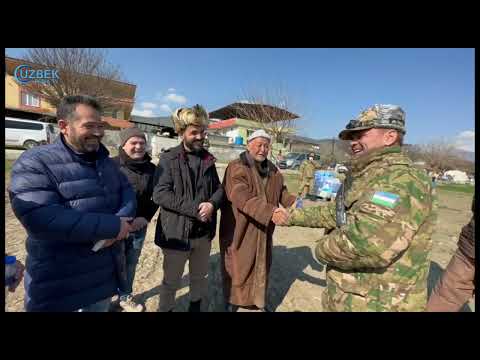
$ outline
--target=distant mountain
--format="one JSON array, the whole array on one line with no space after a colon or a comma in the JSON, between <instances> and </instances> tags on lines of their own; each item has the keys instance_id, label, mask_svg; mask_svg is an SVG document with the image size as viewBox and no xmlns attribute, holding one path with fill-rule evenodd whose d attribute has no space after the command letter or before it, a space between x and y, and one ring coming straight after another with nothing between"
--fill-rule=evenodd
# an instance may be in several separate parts
<instances>
[{"instance_id":1,"label":"distant mountain","mask_svg":"<svg viewBox=\"0 0 480 360\"><path fill-rule=\"evenodd\" d=\"M457 155L463 159L468 161L475 162L475 152L468 151L457 149L455 151Z\"/></svg>"}]
</instances>

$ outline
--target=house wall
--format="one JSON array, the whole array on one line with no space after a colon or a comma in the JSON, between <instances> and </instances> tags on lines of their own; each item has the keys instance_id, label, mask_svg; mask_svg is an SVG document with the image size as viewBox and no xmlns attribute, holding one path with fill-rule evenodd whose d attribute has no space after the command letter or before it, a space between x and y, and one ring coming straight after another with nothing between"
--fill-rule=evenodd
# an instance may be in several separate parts
<instances>
[{"instance_id":1,"label":"house wall","mask_svg":"<svg viewBox=\"0 0 480 360\"><path fill-rule=\"evenodd\" d=\"M19 109L24 109L37 110L37 108L39 112L56 112L56 108L47 101L42 97L40 97L40 107L35 107L25 106L21 104L21 91L27 92L27 90L16 82L14 77L10 75L6 74L5 77L5 107Z\"/></svg>"}]
</instances>

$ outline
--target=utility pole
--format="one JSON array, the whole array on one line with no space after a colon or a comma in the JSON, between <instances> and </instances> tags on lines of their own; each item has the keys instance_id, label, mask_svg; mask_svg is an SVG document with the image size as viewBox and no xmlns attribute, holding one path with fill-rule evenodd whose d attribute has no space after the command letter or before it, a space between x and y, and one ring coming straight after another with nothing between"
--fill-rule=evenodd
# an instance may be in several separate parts
<instances>
[{"instance_id":1,"label":"utility pole","mask_svg":"<svg viewBox=\"0 0 480 360\"><path fill-rule=\"evenodd\" d=\"M335 161L334 152L335 142L335 138L332 138L332 151L331 155L332 161L333 162Z\"/></svg>"}]
</instances>

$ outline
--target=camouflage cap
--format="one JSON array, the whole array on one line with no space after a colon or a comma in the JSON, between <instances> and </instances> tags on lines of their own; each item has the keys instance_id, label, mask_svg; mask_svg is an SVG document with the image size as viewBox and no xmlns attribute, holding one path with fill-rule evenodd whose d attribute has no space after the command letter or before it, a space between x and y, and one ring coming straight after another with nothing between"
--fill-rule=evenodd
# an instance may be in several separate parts
<instances>
[{"instance_id":1,"label":"camouflage cap","mask_svg":"<svg viewBox=\"0 0 480 360\"><path fill-rule=\"evenodd\" d=\"M401 107L396 105L377 104L370 107L360 113L356 119L352 120L346 125L346 129L341 131L339 134L339 138L343 140L350 140L352 132L373 128L387 128L396 129L405 134L405 113Z\"/></svg>"}]
</instances>

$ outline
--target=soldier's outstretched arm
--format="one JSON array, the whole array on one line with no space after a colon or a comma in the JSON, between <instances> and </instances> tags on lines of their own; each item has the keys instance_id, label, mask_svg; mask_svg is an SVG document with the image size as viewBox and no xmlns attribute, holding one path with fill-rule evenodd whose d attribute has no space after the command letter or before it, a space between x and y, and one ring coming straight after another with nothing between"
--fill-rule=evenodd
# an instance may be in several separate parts
<instances>
[{"instance_id":1,"label":"soldier's outstretched arm","mask_svg":"<svg viewBox=\"0 0 480 360\"><path fill-rule=\"evenodd\" d=\"M319 206L309 207L301 209L291 209L289 218L286 226L297 226L317 228L324 228L328 230L335 228L336 224L336 210L334 202L324 206Z\"/></svg>"},{"instance_id":2,"label":"soldier's outstretched arm","mask_svg":"<svg viewBox=\"0 0 480 360\"><path fill-rule=\"evenodd\" d=\"M315 254L318 259L336 267L346 270L368 268L383 268L388 266L407 249L420 226L426 221L434 221L432 210L434 200L429 186L412 179L403 179L403 182L386 186L380 191L369 191L356 202L347 214L347 223L321 239L316 246Z\"/></svg>"}]
</instances>

